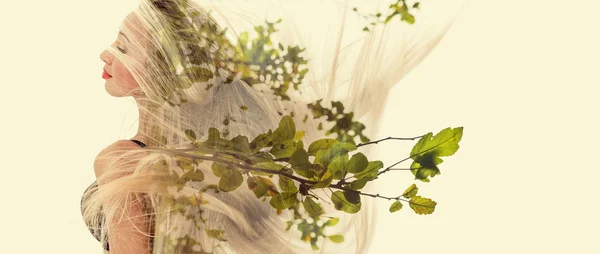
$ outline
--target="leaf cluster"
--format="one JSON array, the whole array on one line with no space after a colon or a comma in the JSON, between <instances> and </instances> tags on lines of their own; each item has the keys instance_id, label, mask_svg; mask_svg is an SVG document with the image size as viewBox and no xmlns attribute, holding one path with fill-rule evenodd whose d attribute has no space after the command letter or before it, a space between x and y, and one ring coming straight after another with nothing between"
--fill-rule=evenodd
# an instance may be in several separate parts
<instances>
[{"instance_id":1,"label":"leaf cluster","mask_svg":"<svg viewBox=\"0 0 600 254\"><path fill-rule=\"evenodd\" d=\"M420 2L416 2L412 4L407 3L407 0L396 0L396 2L389 5L388 8L388 13L384 14L380 12L374 13L376 14L360 15L370 24L364 27L363 31L369 32L374 27L379 24L383 24L384 25L388 23L397 16L399 16L401 21L410 24L415 24L415 18L412 11L419 9L420 5ZM358 7L352 10L359 13Z\"/></svg>"}]
</instances>

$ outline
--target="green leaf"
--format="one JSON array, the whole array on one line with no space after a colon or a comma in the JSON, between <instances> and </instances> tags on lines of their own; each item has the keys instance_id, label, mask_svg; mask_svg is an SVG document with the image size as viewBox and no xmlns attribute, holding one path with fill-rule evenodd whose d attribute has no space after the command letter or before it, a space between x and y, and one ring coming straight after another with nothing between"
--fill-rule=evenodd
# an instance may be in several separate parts
<instances>
[{"instance_id":1,"label":"green leaf","mask_svg":"<svg viewBox=\"0 0 600 254\"><path fill-rule=\"evenodd\" d=\"M313 163L318 164L322 164L323 168L327 168L332 161L337 157L341 155L345 154L348 152L342 146L337 143L325 150L319 150L316 154Z\"/></svg>"},{"instance_id":2,"label":"green leaf","mask_svg":"<svg viewBox=\"0 0 600 254\"><path fill-rule=\"evenodd\" d=\"M313 217L322 215L324 212L324 211L320 204L316 203L311 197L307 197L303 203L303 205L305 209L309 214L309 215Z\"/></svg>"},{"instance_id":3,"label":"green leaf","mask_svg":"<svg viewBox=\"0 0 600 254\"><path fill-rule=\"evenodd\" d=\"M207 229L205 230L208 237L217 239L221 241L225 241L227 240L223 238L223 234L226 232L223 230L217 230Z\"/></svg>"},{"instance_id":4,"label":"green leaf","mask_svg":"<svg viewBox=\"0 0 600 254\"><path fill-rule=\"evenodd\" d=\"M181 177L183 178L187 181L200 182L204 180L204 173L200 170L191 170L187 172Z\"/></svg>"},{"instance_id":5,"label":"green leaf","mask_svg":"<svg viewBox=\"0 0 600 254\"><path fill-rule=\"evenodd\" d=\"M222 163L213 162L211 166L213 174L217 177L221 177L225 176L230 175L232 170L225 165L221 164Z\"/></svg>"},{"instance_id":6,"label":"green leaf","mask_svg":"<svg viewBox=\"0 0 600 254\"><path fill-rule=\"evenodd\" d=\"M383 163L380 161L372 161L370 162L369 162L366 168L366 169L359 173L354 175L356 179L360 180L361 179L366 179L371 180L376 179L379 172L379 170L383 168Z\"/></svg>"},{"instance_id":7,"label":"green leaf","mask_svg":"<svg viewBox=\"0 0 600 254\"><path fill-rule=\"evenodd\" d=\"M409 201L409 205L415 212L415 213L424 215L433 213L437 204L436 202L428 198L424 198L419 196L415 196Z\"/></svg>"},{"instance_id":8,"label":"green leaf","mask_svg":"<svg viewBox=\"0 0 600 254\"><path fill-rule=\"evenodd\" d=\"M414 24L415 22L415 17L411 14L407 12L404 12L402 15L401 21L402 20L409 24Z\"/></svg>"},{"instance_id":9,"label":"green leaf","mask_svg":"<svg viewBox=\"0 0 600 254\"><path fill-rule=\"evenodd\" d=\"M250 148L254 151L257 151L263 148L269 144L272 140L272 132L270 131L267 133L261 134L256 137L250 144Z\"/></svg>"},{"instance_id":10,"label":"green leaf","mask_svg":"<svg viewBox=\"0 0 600 254\"><path fill-rule=\"evenodd\" d=\"M366 183L370 181L370 179L364 178L363 179L355 180L350 183L350 188L354 190L359 190L363 188L366 184Z\"/></svg>"},{"instance_id":11,"label":"green leaf","mask_svg":"<svg viewBox=\"0 0 600 254\"><path fill-rule=\"evenodd\" d=\"M283 192L276 194L270 201L270 205L275 208L279 210L283 210L288 208L292 206L293 204L297 202L297 192Z\"/></svg>"},{"instance_id":12,"label":"green leaf","mask_svg":"<svg viewBox=\"0 0 600 254\"><path fill-rule=\"evenodd\" d=\"M447 128L441 131L432 138L432 133L427 134L418 141L413 148L410 154L416 161L426 153L430 153L437 157L450 156L454 154L459 148L459 143L462 137L463 133L463 127L458 127L453 129Z\"/></svg>"},{"instance_id":13,"label":"green leaf","mask_svg":"<svg viewBox=\"0 0 600 254\"><path fill-rule=\"evenodd\" d=\"M302 147L298 146L290 158L290 161L289 161L292 166L294 170L307 170L309 169L311 165L308 154Z\"/></svg>"},{"instance_id":14,"label":"green leaf","mask_svg":"<svg viewBox=\"0 0 600 254\"><path fill-rule=\"evenodd\" d=\"M260 198L266 195L268 191L275 188L274 184L268 179L263 177L250 177L247 182L248 186L249 189L253 191L256 197L256 198Z\"/></svg>"},{"instance_id":15,"label":"green leaf","mask_svg":"<svg viewBox=\"0 0 600 254\"><path fill-rule=\"evenodd\" d=\"M337 191L332 194L332 201L336 210L344 211L345 212L351 214L357 213L360 209L361 207L361 203L355 204L352 203L347 200L346 199L343 192L341 191Z\"/></svg>"},{"instance_id":16,"label":"green leaf","mask_svg":"<svg viewBox=\"0 0 600 254\"><path fill-rule=\"evenodd\" d=\"M334 139L320 139L311 143L308 149L308 154L313 156L317 156L316 155L319 150L323 150L328 149L335 144L339 142L338 141Z\"/></svg>"},{"instance_id":17,"label":"green leaf","mask_svg":"<svg viewBox=\"0 0 600 254\"><path fill-rule=\"evenodd\" d=\"M344 191L344 196L347 201L353 204L359 204L360 202L360 196L357 192L351 191Z\"/></svg>"},{"instance_id":18,"label":"green leaf","mask_svg":"<svg viewBox=\"0 0 600 254\"><path fill-rule=\"evenodd\" d=\"M346 174L346 170L349 159L349 155L348 154L344 154L342 155L337 157L333 159L333 160L328 166L328 171L324 174L332 174L334 179L341 180L344 176Z\"/></svg>"},{"instance_id":19,"label":"green leaf","mask_svg":"<svg viewBox=\"0 0 600 254\"><path fill-rule=\"evenodd\" d=\"M219 188L221 191L228 192L233 191L239 187L243 182L243 177L240 171L238 170L232 169L234 170L231 170L229 175L223 176L221 178L219 182Z\"/></svg>"},{"instance_id":20,"label":"green leaf","mask_svg":"<svg viewBox=\"0 0 600 254\"><path fill-rule=\"evenodd\" d=\"M399 210L403 207L403 204L399 201L398 200L393 203L392 204L389 209L390 212L393 213Z\"/></svg>"},{"instance_id":21,"label":"green leaf","mask_svg":"<svg viewBox=\"0 0 600 254\"><path fill-rule=\"evenodd\" d=\"M270 151L271 154L277 159L283 158L287 158L291 157L294 152L296 151L297 147L297 143L292 140L287 140L282 143L275 144Z\"/></svg>"},{"instance_id":22,"label":"green leaf","mask_svg":"<svg viewBox=\"0 0 600 254\"><path fill-rule=\"evenodd\" d=\"M292 118L288 114L281 119L279 126L275 131L274 130L272 140L274 144L281 143L285 141L291 140L294 138L296 131L295 125Z\"/></svg>"},{"instance_id":23,"label":"green leaf","mask_svg":"<svg viewBox=\"0 0 600 254\"><path fill-rule=\"evenodd\" d=\"M337 145L346 150L350 152L355 150L357 149L356 145L352 144L353 143L343 142L338 142Z\"/></svg>"},{"instance_id":24,"label":"green leaf","mask_svg":"<svg viewBox=\"0 0 600 254\"><path fill-rule=\"evenodd\" d=\"M331 218L323 224L324 228L326 226L334 226L338 224L336 223L338 223L340 219L335 217L333 218Z\"/></svg>"},{"instance_id":25,"label":"green leaf","mask_svg":"<svg viewBox=\"0 0 600 254\"><path fill-rule=\"evenodd\" d=\"M294 138L294 141L298 141L302 139L304 137L305 133L305 131L296 131Z\"/></svg>"},{"instance_id":26,"label":"green leaf","mask_svg":"<svg viewBox=\"0 0 600 254\"><path fill-rule=\"evenodd\" d=\"M190 171L194 169L194 163L193 159L185 157L178 157L177 162L178 165L185 171Z\"/></svg>"},{"instance_id":27,"label":"green leaf","mask_svg":"<svg viewBox=\"0 0 600 254\"><path fill-rule=\"evenodd\" d=\"M357 153L352 156L348 163L348 172L354 174L359 173L366 169L369 163L369 162L365 155L361 153Z\"/></svg>"},{"instance_id":28,"label":"green leaf","mask_svg":"<svg viewBox=\"0 0 600 254\"><path fill-rule=\"evenodd\" d=\"M231 141L233 148L234 151L239 152L246 155L251 153L250 145L247 137L239 135L239 136L234 137Z\"/></svg>"},{"instance_id":29,"label":"green leaf","mask_svg":"<svg viewBox=\"0 0 600 254\"><path fill-rule=\"evenodd\" d=\"M418 191L418 187L416 187L416 184L413 184L407 188L402 195L404 197L409 199L415 197Z\"/></svg>"},{"instance_id":30,"label":"green leaf","mask_svg":"<svg viewBox=\"0 0 600 254\"><path fill-rule=\"evenodd\" d=\"M292 180L285 180L283 176L280 176L279 179L279 184L281 191L286 192L297 192L298 190L296 186Z\"/></svg>"},{"instance_id":31,"label":"green leaf","mask_svg":"<svg viewBox=\"0 0 600 254\"><path fill-rule=\"evenodd\" d=\"M189 129L188 129L184 131L186 132L185 133L187 137L190 141L196 141L196 135L194 131Z\"/></svg>"},{"instance_id":32,"label":"green leaf","mask_svg":"<svg viewBox=\"0 0 600 254\"><path fill-rule=\"evenodd\" d=\"M320 181L315 184L311 187L311 189L324 188L326 188L330 186L332 182L333 178L333 176L332 175L328 175L324 174L320 180Z\"/></svg>"},{"instance_id":33,"label":"green leaf","mask_svg":"<svg viewBox=\"0 0 600 254\"><path fill-rule=\"evenodd\" d=\"M338 235L340 234L336 235L329 236L329 238L332 242L337 243L341 243L345 240L344 239L343 235Z\"/></svg>"}]
</instances>

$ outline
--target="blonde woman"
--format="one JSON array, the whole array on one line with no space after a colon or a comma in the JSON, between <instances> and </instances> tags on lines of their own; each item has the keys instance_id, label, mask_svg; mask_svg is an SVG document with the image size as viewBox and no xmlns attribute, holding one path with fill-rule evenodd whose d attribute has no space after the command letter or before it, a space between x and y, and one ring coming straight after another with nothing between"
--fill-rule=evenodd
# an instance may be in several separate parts
<instances>
[{"instance_id":1,"label":"blonde woman","mask_svg":"<svg viewBox=\"0 0 600 254\"><path fill-rule=\"evenodd\" d=\"M249 63L239 56L241 47L231 42L239 33L232 36L219 26L209 13L192 1L178 0L143 0L124 20L114 43L99 56L105 64L103 72L107 94L117 97L133 97L139 109L139 130L132 139L117 141L99 153L93 165L97 179L84 194L82 201L83 217L93 235L101 242L104 249L113 253L303 253L311 252L311 246L300 240L296 232L286 230L285 220L295 216L289 212L276 210L243 185L233 191L217 187L220 181L210 160L190 161L186 156L201 156L196 141L242 136L251 141L261 134L277 128L282 116L291 115L297 130L304 134L298 138L306 144L325 136L332 123L316 116L306 105L320 99L331 102L342 90L346 96L335 99L344 101L369 128L363 133L373 135L389 89L436 45L445 30L437 31L410 51L383 54L378 51L390 46L382 44L391 30L379 30L365 36L359 44L355 42L344 47L332 46L337 51L330 60L334 63L343 57L352 64L331 64L323 76L306 76L303 90L288 100L282 99L282 93L272 92L266 79L247 77ZM342 218L336 230L346 235L345 243L320 242L319 253L364 253L368 246L374 219L369 200L364 200L361 212L355 215L340 215L334 208L326 208L327 213ZM346 13L350 9L340 5L339 12ZM373 63L379 68L364 68ZM349 75L341 81L335 80L344 75ZM243 175L245 181L253 174ZM252 64L261 66L259 59ZM326 196L326 192L314 192Z\"/></svg>"}]
</instances>

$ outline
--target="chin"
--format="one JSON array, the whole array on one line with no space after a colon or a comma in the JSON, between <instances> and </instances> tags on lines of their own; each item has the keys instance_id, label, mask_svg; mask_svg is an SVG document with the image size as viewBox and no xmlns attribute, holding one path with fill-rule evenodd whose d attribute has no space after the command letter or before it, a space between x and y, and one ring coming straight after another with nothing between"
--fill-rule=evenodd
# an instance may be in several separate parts
<instances>
[{"instance_id":1,"label":"chin","mask_svg":"<svg viewBox=\"0 0 600 254\"><path fill-rule=\"evenodd\" d=\"M105 87L106 92L110 95L114 97L124 97L128 96L127 94L120 90L110 86L108 83Z\"/></svg>"}]
</instances>

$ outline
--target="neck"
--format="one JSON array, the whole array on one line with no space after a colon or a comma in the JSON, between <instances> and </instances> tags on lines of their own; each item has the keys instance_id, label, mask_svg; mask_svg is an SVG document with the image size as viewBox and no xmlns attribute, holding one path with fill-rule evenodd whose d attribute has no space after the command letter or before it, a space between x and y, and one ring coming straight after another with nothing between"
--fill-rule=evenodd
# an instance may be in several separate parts
<instances>
[{"instance_id":1,"label":"neck","mask_svg":"<svg viewBox=\"0 0 600 254\"><path fill-rule=\"evenodd\" d=\"M143 104L142 106L143 100L139 97L134 96L134 101L135 99L138 109L138 114L139 118L138 123L138 130L136 134L132 139L135 139L140 141L146 144L148 144L149 140L150 140L149 136L147 132L148 130L146 113L142 110Z\"/></svg>"}]
</instances>

